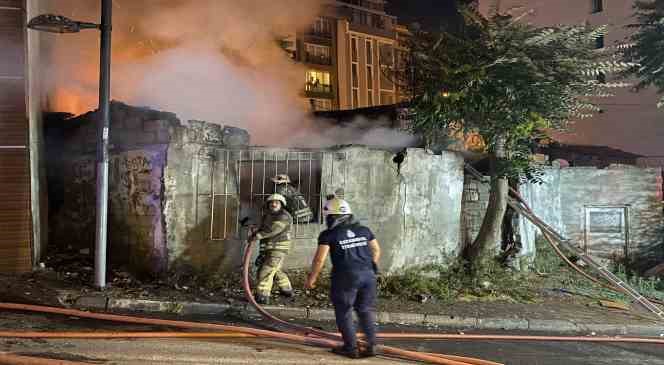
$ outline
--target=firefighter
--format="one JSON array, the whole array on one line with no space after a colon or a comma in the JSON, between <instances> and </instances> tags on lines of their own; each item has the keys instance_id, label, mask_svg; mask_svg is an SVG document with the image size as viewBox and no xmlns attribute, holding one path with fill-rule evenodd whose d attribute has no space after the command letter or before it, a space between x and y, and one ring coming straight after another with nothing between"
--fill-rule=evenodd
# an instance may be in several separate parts
<instances>
[{"instance_id":1,"label":"firefighter","mask_svg":"<svg viewBox=\"0 0 664 365\"><path fill-rule=\"evenodd\" d=\"M272 194L266 199L267 211L262 217L261 226L248 237L251 242L260 241L260 249L256 264L258 270L256 292L256 301L260 304L268 304L274 280L283 296L290 297L294 296L290 280L282 270L283 262L289 252L291 244L290 230L292 225L292 218L286 209L286 198L279 194Z\"/></svg>"},{"instance_id":2,"label":"firefighter","mask_svg":"<svg viewBox=\"0 0 664 365\"><path fill-rule=\"evenodd\" d=\"M323 212L326 221L327 229L320 234L318 241L318 248L312 263L312 267L305 284L305 289L313 289L329 252L331 258L332 266L330 298L334 307L337 326L342 335L344 344L342 347L333 349L335 353L352 358L375 355L376 333L375 319L376 283L377 266L380 256L380 246L370 229L361 225L354 219L350 206L345 200L332 196L325 204ZM367 347L360 352L357 345L355 327L352 316L352 309L356 311L360 326L366 337Z\"/></svg>"},{"instance_id":3,"label":"firefighter","mask_svg":"<svg viewBox=\"0 0 664 365\"><path fill-rule=\"evenodd\" d=\"M306 199L302 193L292 185L289 176L281 173L270 180L275 184L275 192L282 195L286 198L287 202L286 208L292 216L294 221L296 224L303 223L310 223L313 217L313 213L307 203Z\"/></svg>"}]
</instances>

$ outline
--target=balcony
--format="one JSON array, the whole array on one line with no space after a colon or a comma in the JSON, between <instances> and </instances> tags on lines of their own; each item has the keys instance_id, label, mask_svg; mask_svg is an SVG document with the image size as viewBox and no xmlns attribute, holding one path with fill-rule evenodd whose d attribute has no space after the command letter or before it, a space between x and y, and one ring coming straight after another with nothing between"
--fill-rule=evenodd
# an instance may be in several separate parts
<instances>
[{"instance_id":1,"label":"balcony","mask_svg":"<svg viewBox=\"0 0 664 365\"><path fill-rule=\"evenodd\" d=\"M321 65L332 65L332 61L330 57L313 55L309 53L305 54L305 60L303 60L307 63Z\"/></svg>"},{"instance_id":2,"label":"balcony","mask_svg":"<svg viewBox=\"0 0 664 365\"><path fill-rule=\"evenodd\" d=\"M305 83L305 93L307 97L326 98L332 98L334 97L333 93L333 89L331 85L320 84L310 83Z\"/></svg>"}]
</instances>

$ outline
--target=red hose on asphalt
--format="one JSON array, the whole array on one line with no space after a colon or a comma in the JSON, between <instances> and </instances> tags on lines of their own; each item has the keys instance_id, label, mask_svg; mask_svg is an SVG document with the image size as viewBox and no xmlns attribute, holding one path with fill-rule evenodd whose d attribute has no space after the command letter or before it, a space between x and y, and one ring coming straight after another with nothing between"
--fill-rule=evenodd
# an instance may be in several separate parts
<instances>
[{"instance_id":1,"label":"red hose on asphalt","mask_svg":"<svg viewBox=\"0 0 664 365\"><path fill-rule=\"evenodd\" d=\"M394 340L423 340L496 341L514 341L527 342L536 341L559 342L613 343L664 344L664 338L650 338L626 337L562 336L484 335L462 334L402 333L380 333L376 336L381 339ZM140 338L255 338L259 336L246 333L234 332L130 332L86 332L71 332L9 331L0 331L0 338L47 338L94 339L117 339Z\"/></svg>"}]
</instances>

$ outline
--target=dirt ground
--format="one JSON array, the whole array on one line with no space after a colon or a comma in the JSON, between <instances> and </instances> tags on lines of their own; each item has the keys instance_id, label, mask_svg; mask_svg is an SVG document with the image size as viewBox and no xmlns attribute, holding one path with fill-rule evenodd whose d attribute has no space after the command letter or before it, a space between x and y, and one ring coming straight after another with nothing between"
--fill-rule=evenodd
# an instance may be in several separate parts
<instances>
[{"instance_id":1,"label":"dirt ground","mask_svg":"<svg viewBox=\"0 0 664 365\"><path fill-rule=\"evenodd\" d=\"M637 311L627 311L600 307L598 300L547 288L541 288L536 300L528 303L519 303L509 299L460 298L452 303L439 301L434 298L424 298L414 294L411 299L379 297L378 311L421 313L462 317L551 319L573 319L593 323L621 323L627 321L644 322L644 316ZM58 306L65 306L72 304L62 300L62 293L68 293L69 301L74 301L77 297L100 293L92 285L94 273L92 260L89 256L70 253L63 253L46 257L44 269L18 276L0 275L0 301ZM120 269L111 269L107 278L108 285L103 294L109 297L204 303L235 303L245 301L239 275L202 279L195 277L172 277L159 280L140 280ZM301 290L301 272L294 274L295 298L284 298L275 293L270 304L291 307L330 308L325 280L321 280L321 287L311 292Z\"/></svg>"}]
</instances>

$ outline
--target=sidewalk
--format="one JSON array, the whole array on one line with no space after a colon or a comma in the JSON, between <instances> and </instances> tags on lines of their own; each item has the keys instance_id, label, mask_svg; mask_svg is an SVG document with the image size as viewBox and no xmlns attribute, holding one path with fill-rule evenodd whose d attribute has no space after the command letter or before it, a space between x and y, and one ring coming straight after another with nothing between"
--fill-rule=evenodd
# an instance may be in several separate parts
<instances>
[{"instance_id":1,"label":"sidewalk","mask_svg":"<svg viewBox=\"0 0 664 365\"><path fill-rule=\"evenodd\" d=\"M394 299L379 298L377 320L381 324L423 326L460 331L481 330L496 331L511 330L559 333L647 336L664 336L664 323L657 323L634 310L630 311L600 307L596 300L563 294L553 291L543 291L537 303L519 303L507 301L459 301L452 303L441 303L432 298L424 303ZM170 286L165 284L131 282L123 276L117 276L128 283L116 280L107 290L100 292L89 286L90 277L74 277L69 271L63 274L47 271L18 277L0 276L0 301L68 307L98 311L145 312L190 315L219 315L224 314L254 319L259 315L244 301L242 291L238 288L214 292L203 288ZM294 300L274 297L274 305L264 308L284 320L334 321L334 315L326 295L321 293L307 296L297 289Z\"/></svg>"},{"instance_id":2,"label":"sidewalk","mask_svg":"<svg viewBox=\"0 0 664 365\"><path fill-rule=\"evenodd\" d=\"M570 333L593 335L614 335L653 336L660 337L664 336L664 325L625 313L608 312L602 313L594 309L563 319L564 312L576 311L580 308L569 307L557 312L557 315L524 316L520 315L485 317L482 312L475 316L460 316L440 314L412 313L401 313L382 311L377 312L377 321L381 324L427 326L458 330L515 330L539 332ZM166 301L108 297L101 295L88 295L79 297L74 301L73 306L80 309L109 311L165 313L187 315L213 315L230 314L252 319L261 317L248 303L240 302L229 304ZM334 321L334 312L330 309L281 306L264 306L267 311L284 320ZM490 303L494 307L501 307L498 311L511 311L511 313L528 313L528 311L514 312L529 306L537 305L506 303ZM63 302L68 294L61 292ZM477 306L476 303L463 303ZM609 317L611 321L602 321Z\"/></svg>"}]
</instances>

